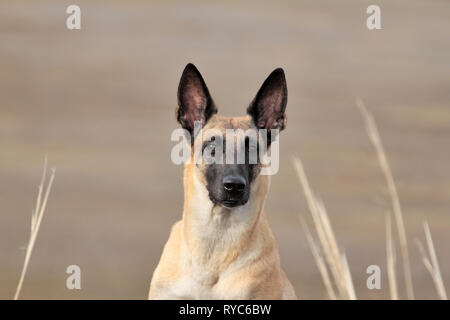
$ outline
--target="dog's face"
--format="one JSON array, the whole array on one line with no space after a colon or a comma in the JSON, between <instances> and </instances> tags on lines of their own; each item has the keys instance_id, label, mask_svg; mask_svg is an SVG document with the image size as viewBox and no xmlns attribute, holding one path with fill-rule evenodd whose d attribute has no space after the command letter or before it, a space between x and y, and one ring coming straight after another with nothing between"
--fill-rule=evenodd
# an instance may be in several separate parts
<instances>
[{"instance_id":1,"label":"dog's face","mask_svg":"<svg viewBox=\"0 0 450 320\"><path fill-rule=\"evenodd\" d=\"M264 151L269 147L272 140L276 138L270 134L272 129L283 130L286 124L285 110L287 101L287 90L285 77L282 69L275 69L265 81L247 110L247 116L236 118L227 118L216 115L217 109L210 95L207 87L201 75L194 65L188 63L181 77L178 92L178 107L176 113L177 120L191 135L191 148L197 159L201 157L202 161L194 165L201 182L206 186L210 199L214 204L229 208L241 206L247 203L251 194L251 189L261 170L262 165L260 155L261 147ZM261 135L260 128L267 130L268 135ZM198 131L199 124L203 130Z\"/></svg>"}]
</instances>

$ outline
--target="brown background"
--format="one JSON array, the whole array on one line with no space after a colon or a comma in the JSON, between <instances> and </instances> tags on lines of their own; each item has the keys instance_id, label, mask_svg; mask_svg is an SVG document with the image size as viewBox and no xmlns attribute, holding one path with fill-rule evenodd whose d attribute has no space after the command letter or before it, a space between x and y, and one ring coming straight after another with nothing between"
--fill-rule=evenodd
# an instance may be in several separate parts
<instances>
[{"instance_id":1,"label":"brown background","mask_svg":"<svg viewBox=\"0 0 450 320\"><path fill-rule=\"evenodd\" d=\"M450 172L448 168L450 157L450 5L448 1L375 1L381 6L382 30L370 31L366 28L366 7L374 1L291 1L270 3L233 1L176 2L124 1L0 1L0 298L12 298L20 274L29 233L31 211L34 205L44 157L48 153L50 166L57 168L56 178L22 292L22 298L57 299L146 298L148 285L171 226L182 215L182 167L172 164L170 134L177 125L174 119L177 83L186 62L194 62L202 73L223 115L241 115L266 76L276 67L281 66L286 70L289 92L287 130L281 135L281 169L273 179L267 206L272 227L279 240L283 266L301 298L325 299L325 291L298 220L299 213L310 219L305 200L292 165L292 156L301 156L314 189L324 200L341 246L345 248L359 298L389 298L386 278L384 218L390 204L384 181L355 103L355 96L362 97L376 118L397 183L405 215L416 295L420 298L437 298L431 279L422 263L413 239L423 239L422 223L426 218L430 224L445 283L450 288ZM66 7L74 2L82 7L82 27L81 31L70 31L65 28ZM70 291L65 288L66 268L72 264L80 265L82 272L82 291ZM369 291L365 286L367 265L376 264L382 268L382 289Z\"/></svg>"}]
</instances>

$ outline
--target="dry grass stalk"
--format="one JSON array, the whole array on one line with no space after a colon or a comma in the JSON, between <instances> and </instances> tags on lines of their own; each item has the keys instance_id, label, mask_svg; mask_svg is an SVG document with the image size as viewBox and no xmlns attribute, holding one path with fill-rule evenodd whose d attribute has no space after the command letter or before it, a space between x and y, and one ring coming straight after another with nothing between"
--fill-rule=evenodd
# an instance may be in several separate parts
<instances>
[{"instance_id":1,"label":"dry grass stalk","mask_svg":"<svg viewBox=\"0 0 450 320\"><path fill-rule=\"evenodd\" d=\"M317 246L314 242L310 233L309 229L305 229L308 241L322 276L327 291L330 298L349 299L356 299L354 287L345 254L341 253L335 237L325 208L322 202L316 198L310 186L300 159L294 158L294 164L306 198L314 223L319 240L325 259L321 256ZM330 270L335 285L338 291L338 295L335 294L331 280L329 276L328 269Z\"/></svg>"},{"instance_id":2,"label":"dry grass stalk","mask_svg":"<svg viewBox=\"0 0 450 320\"><path fill-rule=\"evenodd\" d=\"M352 279L350 270L347 259L345 253L343 253L341 257L342 262L344 271L346 287L348 292L348 299L351 300L355 300L357 299L356 296Z\"/></svg>"},{"instance_id":3,"label":"dry grass stalk","mask_svg":"<svg viewBox=\"0 0 450 320\"><path fill-rule=\"evenodd\" d=\"M414 294L411 271L409 257L407 240L401 207L397 191L389 164L387 160L380 136L373 117L366 108L362 100L357 98L356 103L365 121L368 135L375 149L383 174L385 177L391 198L395 220L396 222L400 245L403 262L403 266L405 281L407 296L410 300L414 299Z\"/></svg>"},{"instance_id":4,"label":"dry grass stalk","mask_svg":"<svg viewBox=\"0 0 450 320\"><path fill-rule=\"evenodd\" d=\"M301 220L308 242L328 293L329 299L356 299L355 293L350 270L345 254L340 252L327 212L323 203L316 198L310 186L300 159L294 158L294 165L304 192L314 223L321 248L316 244L305 222ZM414 294L410 266L406 233L403 220L403 216L397 191L394 181L374 119L365 107L362 99L357 99L357 104L366 123L367 132L374 147L384 176L386 180L391 198L401 250L407 295L408 299L414 299ZM430 273L440 298L447 299L447 297L428 224L424 223L424 227L430 259L419 241L416 242L421 252L423 262ZM399 299L395 267L396 261L395 248L392 235L392 226L389 212L386 217L386 236L387 268L391 299L395 301ZM334 290L335 285L338 291ZM331 273L331 278L328 269Z\"/></svg>"},{"instance_id":5,"label":"dry grass stalk","mask_svg":"<svg viewBox=\"0 0 450 320\"><path fill-rule=\"evenodd\" d=\"M315 224L317 230L322 230L323 234L323 239L321 239L322 246L326 248L325 250L328 263L333 271L334 276L341 298L350 298L353 289L347 286L349 283L347 278L347 274L343 263L342 256L338 248L337 241L332 230L326 210L323 202L315 198L317 210L316 216L313 216Z\"/></svg>"},{"instance_id":6,"label":"dry grass stalk","mask_svg":"<svg viewBox=\"0 0 450 320\"><path fill-rule=\"evenodd\" d=\"M425 266L429 272L431 276L438 294L439 298L443 300L448 300L447 295L445 287L442 278L432 238L428 223L426 221L424 224L424 229L430 260L425 250L420 241L416 239L416 241L422 256L422 260Z\"/></svg>"},{"instance_id":7,"label":"dry grass stalk","mask_svg":"<svg viewBox=\"0 0 450 320\"><path fill-rule=\"evenodd\" d=\"M43 174L41 180L38 191L36 206L32 213L30 239L27 246L24 264L22 270L19 282L15 293L14 300L16 300L19 298L24 279L27 271L31 255L42 220L46 207L48 199L53 182L55 174L55 169L51 169L51 173L49 181L45 190L45 194L43 194L46 175L47 175L47 155L45 158Z\"/></svg>"},{"instance_id":8,"label":"dry grass stalk","mask_svg":"<svg viewBox=\"0 0 450 320\"><path fill-rule=\"evenodd\" d=\"M323 281L325 285L328 295L331 300L336 300L336 294L331 281L328 270L325 263L324 259L320 252L318 247L315 242L310 232L309 228L303 218L301 216L300 220L306 236L308 243L310 247L317 266L321 275Z\"/></svg>"},{"instance_id":9,"label":"dry grass stalk","mask_svg":"<svg viewBox=\"0 0 450 320\"><path fill-rule=\"evenodd\" d=\"M389 284L390 294L391 300L398 300L398 290L396 277L395 266L396 261L395 250L392 237L392 233L391 218L390 213L386 213L386 241L387 263L387 271Z\"/></svg>"}]
</instances>

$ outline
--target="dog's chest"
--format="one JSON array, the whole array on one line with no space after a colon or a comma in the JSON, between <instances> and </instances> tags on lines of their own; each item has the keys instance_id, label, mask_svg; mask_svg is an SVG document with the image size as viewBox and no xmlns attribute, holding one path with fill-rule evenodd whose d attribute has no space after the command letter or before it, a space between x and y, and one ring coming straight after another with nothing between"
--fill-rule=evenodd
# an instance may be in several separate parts
<instances>
[{"instance_id":1,"label":"dog's chest","mask_svg":"<svg viewBox=\"0 0 450 320\"><path fill-rule=\"evenodd\" d=\"M246 293L251 291L247 290L247 288L241 286L237 283L232 284L220 282L213 285L205 285L199 282L198 280L191 277L185 276L174 283L167 291L165 299L181 299L204 300L223 300L248 299L251 297Z\"/></svg>"},{"instance_id":2,"label":"dog's chest","mask_svg":"<svg viewBox=\"0 0 450 320\"><path fill-rule=\"evenodd\" d=\"M198 299L202 300L213 299L241 299L246 297L247 289L238 282L232 280L236 274L232 269L223 271L219 274L215 268L208 268L201 267L191 269L182 276L173 282L166 290L167 298L170 299Z\"/></svg>"},{"instance_id":3,"label":"dog's chest","mask_svg":"<svg viewBox=\"0 0 450 320\"><path fill-rule=\"evenodd\" d=\"M177 280L168 290L169 296L173 299L221 299L221 296L218 295L213 285L208 285L203 283L197 278L190 276L184 276Z\"/></svg>"}]
</instances>

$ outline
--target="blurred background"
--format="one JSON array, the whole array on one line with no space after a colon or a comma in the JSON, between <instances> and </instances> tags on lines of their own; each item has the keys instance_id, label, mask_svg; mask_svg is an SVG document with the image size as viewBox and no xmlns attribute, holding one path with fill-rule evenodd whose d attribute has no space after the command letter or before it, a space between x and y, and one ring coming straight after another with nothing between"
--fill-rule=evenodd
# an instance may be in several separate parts
<instances>
[{"instance_id":1,"label":"blurred background","mask_svg":"<svg viewBox=\"0 0 450 320\"><path fill-rule=\"evenodd\" d=\"M207 1L8 1L0 1L0 299L12 299L20 275L29 236L31 212L34 207L45 154L56 171L56 177L22 290L21 299L146 299L152 274L168 236L171 225L181 217L183 202L182 167L172 164L170 134L177 126L174 116L178 80L185 65L192 61L201 71L222 115L241 116L265 78L275 68L281 66L286 70L289 93L287 129L281 135L279 173L273 177L267 205L271 226L279 241L282 266L302 299L325 299L326 293L298 219L301 214L311 223L310 214L292 163L292 156L301 156L312 186L326 205L337 237L347 255L358 298L373 299L390 298L386 273L385 216L391 205L385 182L355 103L356 96L361 97L375 117L397 184L407 230L416 298L437 299L431 278L423 265L414 238L424 239L422 224L426 218L430 225L445 284L450 287L450 69L450 2L442 0L423 1L285 1L281 2ZM82 290L66 290L66 267L73 264L81 266ZM380 5L382 30L369 31L366 26L366 8L373 3ZM81 30L68 30L65 26L67 5L81 6ZM366 268L374 263L382 269L381 290L368 290ZM401 299L406 297L402 280L400 254L397 250Z\"/></svg>"}]
</instances>

